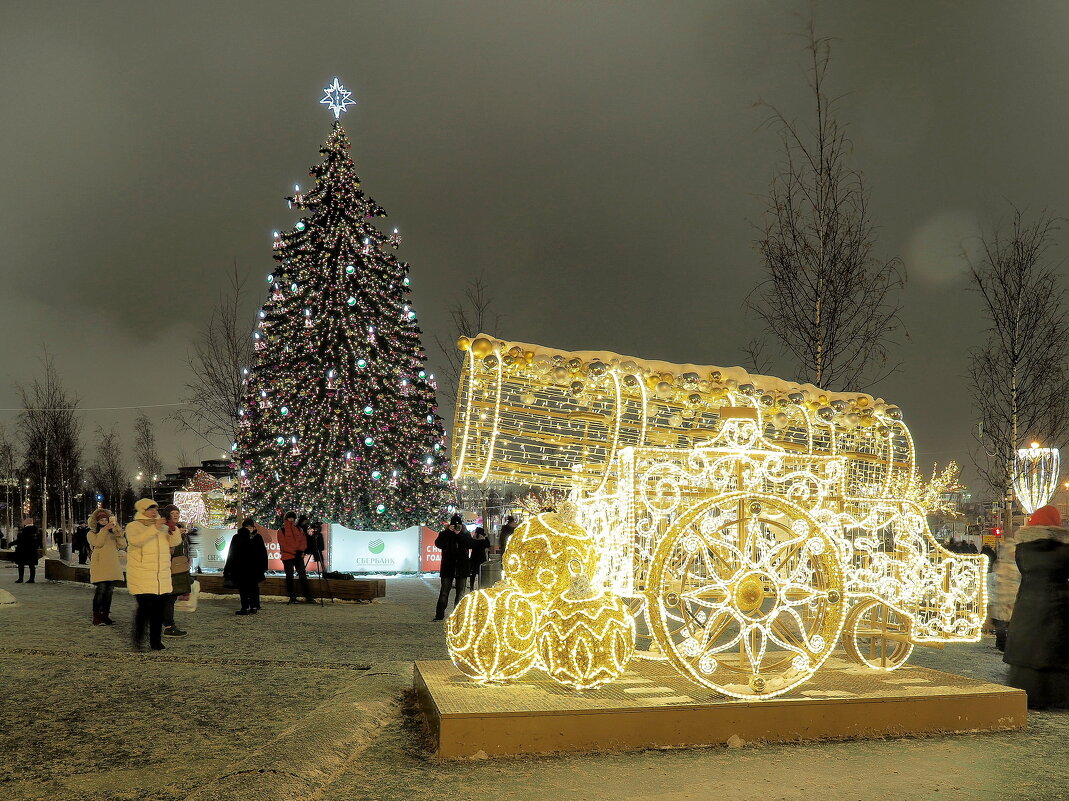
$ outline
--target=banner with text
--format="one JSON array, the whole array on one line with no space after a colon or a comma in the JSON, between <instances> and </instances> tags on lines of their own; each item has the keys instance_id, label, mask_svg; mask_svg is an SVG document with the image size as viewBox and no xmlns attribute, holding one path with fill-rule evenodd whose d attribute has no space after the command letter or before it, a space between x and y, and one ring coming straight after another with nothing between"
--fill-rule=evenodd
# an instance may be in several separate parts
<instances>
[{"instance_id":1,"label":"banner with text","mask_svg":"<svg viewBox=\"0 0 1069 801\"><path fill-rule=\"evenodd\" d=\"M357 531L333 523L330 527L329 560L332 570L343 572L365 573L417 572L420 568L420 526L414 526L401 531Z\"/></svg>"}]
</instances>

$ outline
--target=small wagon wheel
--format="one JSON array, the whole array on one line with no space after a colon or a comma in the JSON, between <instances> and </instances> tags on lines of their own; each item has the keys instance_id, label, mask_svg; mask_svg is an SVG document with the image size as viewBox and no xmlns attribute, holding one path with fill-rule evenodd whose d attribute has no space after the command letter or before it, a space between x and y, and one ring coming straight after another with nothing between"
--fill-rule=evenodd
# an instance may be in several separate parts
<instances>
[{"instance_id":1,"label":"small wagon wheel","mask_svg":"<svg viewBox=\"0 0 1069 801\"><path fill-rule=\"evenodd\" d=\"M843 647L855 662L876 670L891 671L903 665L912 653L914 645L911 639L912 619L892 606L880 600L869 598L860 601L848 613L843 636Z\"/></svg>"},{"instance_id":2,"label":"small wagon wheel","mask_svg":"<svg viewBox=\"0 0 1069 801\"><path fill-rule=\"evenodd\" d=\"M796 687L812 676L836 646L846 616L840 555L833 539L807 512L777 497L747 493L732 493L698 503L683 514L666 533L655 551L647 582L647 615L659 648L684 675L723 694L741 698L770 698Z\"/></svg>"}]
</instances>

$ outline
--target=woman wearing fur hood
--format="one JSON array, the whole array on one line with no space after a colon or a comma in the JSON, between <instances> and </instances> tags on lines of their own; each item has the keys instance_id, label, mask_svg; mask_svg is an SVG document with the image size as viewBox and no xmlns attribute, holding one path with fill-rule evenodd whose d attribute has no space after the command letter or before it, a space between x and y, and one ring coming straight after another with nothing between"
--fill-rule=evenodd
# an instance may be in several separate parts
<instances>
[{"instance_id":1,"label":"woman wearing fur hood","mask_svg":"<svg viewBox=\"0 0 1069 801\"><path fill-rule=\"evenodd\" d=\"M93 550L90 562L90 580L96 587L93 599L93 625L114 625L110 612L114 587L123 581L123 572L120 559L120 550L126 549L126 540L121 528L110 510L102 508L96 510L89 516L87 539Z\"/></svg>"},{"instance_id":2,"label":"woman wearing fur hood","mask_svg":"<svg viewBox=\"0 0 1069 801\"><path fill-rule=\"evenodd\" d=\"M1020 572L1021 580L1008 631L1004 660L1009 665L1008 684L1027 691L1029 707L1069 707L1069 530L1061 526L1061 517L1055 506L1040 507L1030 518L1027 525L1016 532L1016 562Z\"/></svg>"}]
</instances>

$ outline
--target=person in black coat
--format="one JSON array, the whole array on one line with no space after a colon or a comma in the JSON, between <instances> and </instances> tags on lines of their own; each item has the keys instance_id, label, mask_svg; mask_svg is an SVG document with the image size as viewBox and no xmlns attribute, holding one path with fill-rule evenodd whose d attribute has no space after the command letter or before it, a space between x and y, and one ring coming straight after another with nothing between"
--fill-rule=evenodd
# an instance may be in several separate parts
<instances>
[{"instance_id":1,"label":"person in black coat","mask_svg":"<svg viewBox=\"0 0 1069 801\"><path fill-rule=\"evenodd\" d=\"M475 581L478 577L481 565L487 561L489 548L491 544L483 527L479 525L471 535L471 548L469 562L469 575L468 586L469 590L474 590Z\"/></svg>"},{"instance_id":2,"label":"person in black coat","mask_svg":"<svg viewBox=\"0 0 1069 801\"><path fill-rule=\"evenodd\" d=\"M454 609L459 602L464 592L464 583L469 573L470 561L469 557L472 541L465 527L461 516L457 514L450 519L450 524L437 535L434 545L442 551L440 570L441 587L436 607L435 621L443 620L450 593L455 588Z\"/></svg>"},{"instance_id":3,"label":"person in black coat","mask_svg":"<svg viewBox=\"0 0 1069 801\"><path fill-rule=\"evenodd\" d=\"M505 552L509 538L511 537L516 528L513 516L510 515L506 517L504 524L500 527L498 537L498 552L502 554Z\"/></svg>"},{"instance_id":4,"label":"person in black coat","mask_svg":"<svg viewBox=\"0 0 1069 801\"><path fill-rule=\"evenodd\" d=\"M1016 562L1021 574L1021 582L1009 625L1003 661L1009 664L1008 683L1027 692L1029 708L1054 707L1069 708L1069 530L1061 526L1061 518L1056 507L1048 505L1035 511L1027 525L1016 532Z\"/></svg>"},{"instance_id":5,"label":"person in black coat","mask_svg":"<svg viewBox=\"0 0 1069 801\"><path fill-rule=\"evenodd\" d=\"M90 548L88 538L89 528L86 524L82 524L75 529L72 540L72 549L78 556L79 564L87 564L90 556Z\"/></svg>"},{"instance_id":6,"label":"person in black coat","mask_svg":"<svg viewBox=\"0 0 1069 801\"><path fill-rule=\"evenodd\" d=\"M15 561L18 567L18 578L16 583L23 583L25 568L29 567L29 580L25 583L35 583L35 577L37 565L39 558L39 549L43 547L43 539L40 531L34 524L32 518L28 517L23 520L23 526L16 537L14 552Z\"/></svg>"},{"instance_id":7,"label":"person in black coat","mask_svg":"<svg viewBox=\"0 0 1069 801\"><path fill-rule=\"evenodd\" d=\"M240 615L254 614L260 610L259 584L264 580L268 565L268 559L266 546L253 518L246 518L232 539L224 570L224 578L233 583L238 589L241 607L235 614Z\"/></svg>"}]
</instances>

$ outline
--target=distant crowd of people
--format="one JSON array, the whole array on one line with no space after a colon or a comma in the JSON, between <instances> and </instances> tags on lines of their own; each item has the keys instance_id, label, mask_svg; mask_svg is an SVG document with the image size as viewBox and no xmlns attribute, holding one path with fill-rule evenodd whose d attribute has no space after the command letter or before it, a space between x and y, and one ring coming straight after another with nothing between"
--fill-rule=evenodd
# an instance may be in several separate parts
<instances>
[{"instance_id":1,"label":"distant crowd of people","mask_svg":"<svg viewBox=\"0 0 1069 801\"><path fill-rule=\"evenodd\" d=\"M952 536L951 538L944 543L944 547L953 552L964 554L978 554L980 551L975 543L969 540Z\"/></svg>"},{"instance_id":2,"label":"distant crowd of people","mask_svg":"<svg viewBox=\"0 0 1069 801\"><path fill-rule=\"evenodd\" d=\"M154 499L144 498L136 502L134 518L123 528L112 511L102 507L93 511L84 527L85 557L79 552L79 563L89 563L90 581L95 587L92 603L92 625L112 627L111 607L115 587L124 581L137 606L132 629L133 648L142 650L147 642L151 650L164 650L163 637L183 637L188 634L175 621L176 604L193 592L192 555L196 529L189 530L180 520L180 509L171 503L161 508ZM224 586L237 589L240 602L236 615L250 615L261 611L259 585L265 580L268 567L267 547L253 517L246 517L232 539L223 572ZM308 517L291 512L285 515L278 539L290 603L299 603L295 577L307 604L316 604L307 576L305 554L310 553L321 563L321 547L315 534L309 530ZM14 556L18 571L17 583L35 583L38 562L46 544L32 517L26 517L14 541ZM83 529L79 527L72 541L72 550L79 545Z\"/></svg>"}]
</instances>

